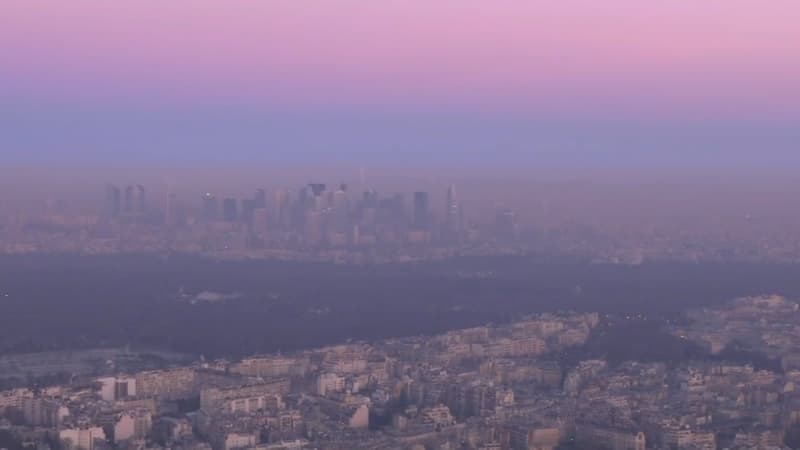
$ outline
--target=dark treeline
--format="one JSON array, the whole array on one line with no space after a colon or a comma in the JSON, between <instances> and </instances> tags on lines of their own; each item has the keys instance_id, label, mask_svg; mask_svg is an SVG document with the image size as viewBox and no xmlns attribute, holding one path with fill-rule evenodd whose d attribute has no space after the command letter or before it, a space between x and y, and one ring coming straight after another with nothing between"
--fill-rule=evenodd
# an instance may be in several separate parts
<instances>
[{"instance_id":1,"label":"dark treeline","mask_svg":"<svg viewBox=\"0 0 800 450\"><path fill-rule=\"evenodd\" d=\"M580 261L517 257L464 258L445 262L359 266L282 262L222 262L177 255L168 257L144 256L26 256L0 257L0 354L127 345L164 349L215 356L291 350L355 339L369 339L440 332L449 329L511 320L523 314L567 309L619 314L646 314L654 317L678 319L686 308L713 304L739 296L766 293L800 296L800 265L735 264L645 264L638 266L590 264ZM177 299L182 288L186 300L203 291L238 295L225 301L192 304Z\"/></svg>"}]
</instances>

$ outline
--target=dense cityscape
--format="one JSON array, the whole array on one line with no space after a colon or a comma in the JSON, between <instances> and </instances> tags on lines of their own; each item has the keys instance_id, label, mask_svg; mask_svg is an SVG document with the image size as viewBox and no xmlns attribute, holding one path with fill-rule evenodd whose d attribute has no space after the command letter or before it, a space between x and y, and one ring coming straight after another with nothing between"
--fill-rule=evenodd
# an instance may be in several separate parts
<instances>
[{"instance_id":1,"label":"dense cityscape","mask_svg":"<svg viewBox=\"0 0 800 450\"><path fill-rule=\"evenodd\" d=\"M567 366L559 356L583 347L591 335L607 333L616 321L648 321L647 317L616 317L587 313L540 314L503 325L488 325L451 331L441 335L346 343L293 353L250 356L239 360L200 360L189 365L137 371L137 358L119 352L94 372L75 376L66 384L12 389L0 393L1 433L16 442L40 449L254 449L538 450L580 448L624 450L665 449L781 449L800 440L800 357L798 353L800 304L776 296L742 298L721 306L690 312L691 321L667 330L682 340L692 340L708 356L668 363L644 361L610 362L603 358L581 359ZM774 365L760 368L752 363L714 358L736 341L737 351L761 353ZM128 364L124 372L116 365Z\"/></svg>"},{"instance_id":2,"label":"dense cityscape","mask_svg":"<svg viewBox=\"0 0 800 450\"><path fill-rule=\"evenodd\" d=\"M107 185L92 192L74 194L83 201L62 195L49 195L47 199L27 203L28 211L6 207L0 214L0 254L81 254L90 255L183 253L230 260L324 261L355 264L439 260L459 256L538 254L575 257L605 263L640 264L646 261L797 262L800 258L800 217L767 194L725 201L725 190L718 191L702 184L651 186L634 183L575 187L540 184L539 189L508 184L477 200L474 193L486 191L486 182L471 180L468 190L449 183L434 189L405 192L394 188L370 188L365 182L331 184L309 183L296 189L278 188L252 190L250 194L229 194L243 190L208 191L185 189L179 194L161 186L152 190L141 184ZM774 185L783 202L796 196L791 186ZM560 210L551 211L535 205L558 202ZM740 185L736 191L742 198L749 191Z\"/></svg>"},{"instance_id":3,"label":"dense cityscape","mask_svg":"<svg viewBox=\"0 0 800 450\"><path fill-rule=\"evenodd\" d=\"M7 253L49 253L70 252L98 254L172 251L190 253L200 253L229 258L319 259L346 262L371 261L399 261L420 258L441 258L465 252L484 253L521 251L517 218L511 209L498 209L493 217L485 218L479 225L466 220L454 184L448 187L444 205L432 205L429 192L418 191L408 196L402 193L383 196L370 189L353 193L345 183L332 188L323 183L310 183L298 190L280 189L269 192L260 188L249 198L219 197L211 192L203 192L195 202L182 201L173 193L167 193L165 202L148 199L146 188L140 184L121 187L109 184L105 188L102 205L96 214L79 214L65 209L63 200L49 202L45 214L28 217L18 215L5 227L2 249Z\"/></svg>"}]
</instances>

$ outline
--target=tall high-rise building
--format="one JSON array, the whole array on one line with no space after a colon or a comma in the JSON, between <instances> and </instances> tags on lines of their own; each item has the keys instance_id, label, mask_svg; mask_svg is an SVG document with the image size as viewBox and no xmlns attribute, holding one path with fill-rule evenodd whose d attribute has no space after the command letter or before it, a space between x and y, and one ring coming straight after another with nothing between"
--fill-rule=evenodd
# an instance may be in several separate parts
<instances>
[{"instance_id":1,"label":"tall high-rise building","mask_svg":"<svg viewBox=\"0 0 800 450\"><path fill-rule=\"evenodd\" d=\"M362 197L362 203L364 208L368 208L377 209L379 205L379 196L377 192L371 189L364 191Z\"/></svg>"},{"instance_id":2,"label":"tall high-rise building","mask_svg":"<svg viewBox=\"0 0 800 450\"><path fill-rule=\"evenodd\" d=\"M457 229L460 225L460 205L457 199L455 185L451 185L448 187L446 199L446 205L445 220L448 226L452 229Z\"/></svg>"},{"instance_id":3,"label":"tall high-rise building","mask_svg":"<svg viewBox=\"0 0 800 450\"><path fill-rule=\"evenodd\" d=\"M124 204L123 211L127 214L133 213L134 207L134 185L129 185L125 188L124 195Z\"/></svg>"},{"instance_id":4,"label":"tall high-rise building","mask_svg":"<svg viewBox=\"0 0 800 450\"><path fill-rule=\"evenodd\" d=\"M242 220L246 223L251 224L252 222L254 212L256 208L256 199L242 199Z\"/></svg>"},{"instance_id":5,"label":"tall high-rise building","mask_svg":"<svg viewBox=\"0 0 800 450\"><path fill-rule=\"evenodd\" d=\"M237 202L235 198L225 198L223 201L223 219L228 222L236 222L238 217L237 212Z\"/></svg>"},{"instance_id":6,"label":"tall high-rise building","mask_svg":"<svg viewBox=\"0 0 800 450\"><path fill-rule=\"evenodd\" d=\"M459 240L461 236L462 226L462 211L461 206L457 199L455 186L451 184L448 188L446 198L444 225L444 236L446 240L455 242Z\"/></svg>"},{"instance_id":7,"label":"tall high-rise building","mask_svg":"<svg viewBox=\"0 0 800 450\"><path fill-rule=\"evenodd\" d=\"M219 210L218 201L216 197L210 192L205 192L202 197L202 216L203 220L211 222L219 219Z\"/></svg>"},{"instance_id":8,"label":"tall high-rise building","mask_svg":"<svg viewBox=\"0 0 800 450\"><path fill-rule=\"evenodd\" d=\"M266 191L263 189L257 189L255 193L253 198L254 202L254 208L266 208Z\"/></svg>"},{"instance_id":9,"label":"tall high-rise building","mask_svg":"<svg viewBox=\"0 0 800 450\"><path fill-rule=\"evenodd\" d=\"M304 225L304 240L307 245L317 245L321 243L323 235L322 213L316 210L308 210L305 212Z\"/></svg>"},{"instance_id":10,"label":"tall high-rise building","mask_svg":"<svg viewBox=\"0 0 800 450\"><path fill-rule=\"evenodd\" d=\"M323 195L326 189L326 185L322 183L309 183L308 186L311 190L311 194L318 197Z\"/></svg>"},{"instance_id":11,"label":"tall high-rise building","mask_svg":"<svg viewBox=\"0 0 800 450\"><path fill-rule=\"evenodd\" d=\"M111 184L107 184L105 190L104 213L106 217L113 218L118 217L121 211L121 193L120 188Z\"/></svg>"},{"instance_id":12,"label":"tall high-rise building","mask_svg":"<svg viewBox=\"0 0 800 450\"><path fill-rule=\"evenodd\" d=\"M358 219L361 226L361 234L362 238L368 233L374 233L374 226L376 225L380 203L379 196L377 192L371 189L363 191L361 201L357 212Z\"/></svg>"},{"instance_id":13,"label":"tall high-rise building","mask_svg":"<svg viewBox=\"0 0 800 450\"><path fill-rule=\"evenodd\" d=\"M422 230L426 229L430 226L429 209L429 196L427 192L418 191L414 193L413 216L413 224L414 228Z\"/></svg>"},{"instance_id":14,"label":"tall high-rise building","mask_svg":"<svg viewBox=\"0 0 800 450\"><path fill-rule=\"evenodd\" d=\"M346 212L349 208L349 198L347 189L347 185L341 184L339 189L333 192L331 204L332 207L337 210Z\"/></svg>"},{"instance_id":15,"label":"tall high-rise building","mask_svg":"<svg viewBox=\"0 0 800 450\"><path fill-rule=\"evenodd\" d=\"M383 198L379 200L379 207L377 211L377 216L378 222L386 226L391 229L396 230L401 229L405 223L405 200L403 194L397 193L390 197Z\"/></svg>"},{"instance_id":16,"label":"tall high-rise building","mask_svg":"<svg viewBox=\"0 0 800 450\"><path fill-rule=\"evenodd\" d=\"M242 202L242 218L244 222L253 225L254 211L258 209L266 209L266 192L262 189L257 189L252 199L244 199Z\"/></svg>"},{"instance_id":17,"label":"tall high-rise building","mask_svg":"<svg viewBox=\"0 0 800 450\"><path fill-rule=\"evenodd\" d=\"M456 192L455 187L456 186L451 184L447 189L446 202L445 219L449 226L450 225L454 224L457 218L458 214L458 205Z\"/></svg>"},{"instance_id":18,"label":"tall high-rise building","mask_svg":"<svg viewBox=\"0 0 800 450\"><path fill-rule=\"evenodd\" d=\"M266 208L257 208L253 210L252 229L255 232L263 232L267 230L269 221L268 212Z\"/></svg>"},{"instance_id":19,"label":"tall high-rise building","mask_svg":"<svg viewBox=\"0 0 800 450\"><path fill-rule=\"evenodd\" d=\"M507 209L502 209L497 212L495 219L495 231L498 238L505 240L512 240L516 238L518 233L518 224L516 215L514 211Z\"/></svg>"},{"instance_id":20,"label":"tall high-rise building","mask_svg":"<svg viewBox=\"0 0 800 450\"><path fill-rule=\"evenodd\" d=\"M167 195L165 207L164 222L167 226L172 226L176 225L177 221L177 216L176 205L177 201L176 194L172 192L168 192Z\"/></svg>"},{"instance_id":21,"label":"tall high-rise building","mask_svg":"<svg viewBox=\"0 0 800 450\"><path fill-rule=\"evenodd\" d=\"M291 220L291 215L289 191L282 189L278 189L273 192L273 197L272 224L277 229L285 230L289 228Z\"/></svg>"},{"instance_id":22,"label":"tall high-rise building","mask_svg":"<svg viewBox=\"0 0 800 450\"><path fill-rule=\"evenodd\" d=\"M318 211L322 211L323 208L326 207L327 199L325 194L326 190L326 185L321 183L309 183L307 187L305 199L306 201L305 208L309 208Z\"/></svg>"},{"instance_id":23,"label":"tall high-rise building","mask_svg":"<svg viewBox=\"0 0 800 450\"><path fill-rule=\"evenodd\" d=\"M138 184L136 186L136 196L135 201L136 207L135 205L136 212L142 214L146 212L146 197L144 185Z\"/></svg>"},{"instance_id":24,"label":"tall high-rise building","mask_svg":"<svg viewBox=\"0 0 800 450\"><path fill-rule=\"evenodd\" d=\"M334 228L338 231L342 231L346 229L347 224L350 211L350 202L346 184L341 184L338 190L333 193L331 203L333 214Z\"/></svg>"},{"instance_id":25,"label":"tall high-rise building","mask_svg":"<svg viewBox=\"0 0 800 450\"><path fill-rule=\"evenodd\" d=\"M401 193L395 193L391 200L391 219L395 225L405 225L406 215L406 209L405 196Z\"/></svg>"}]
</instances>

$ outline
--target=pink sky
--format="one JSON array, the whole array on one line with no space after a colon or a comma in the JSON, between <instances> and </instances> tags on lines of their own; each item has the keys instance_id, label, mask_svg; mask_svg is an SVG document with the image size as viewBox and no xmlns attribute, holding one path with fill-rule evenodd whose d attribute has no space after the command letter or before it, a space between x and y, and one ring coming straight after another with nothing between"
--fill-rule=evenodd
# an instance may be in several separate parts
<instances>
[{"instance_id":1,"label":"pink sky","mask_svg":"<svg viewBox=\"0 0 800 450\"><path fill-rule=\"evenodd\" d=\"M0 94L25 99L76 100L106 103L151 98L155 101L256 103L264 102L292 107L341 105L419 108L439 106L521 110L539 112L586 112L598 105L613 105L620 114L707 114L782 117L800 112L800 3L796 0L325 0L130 0L3 0L0 10Z\"/></svg>"}]
</instances>

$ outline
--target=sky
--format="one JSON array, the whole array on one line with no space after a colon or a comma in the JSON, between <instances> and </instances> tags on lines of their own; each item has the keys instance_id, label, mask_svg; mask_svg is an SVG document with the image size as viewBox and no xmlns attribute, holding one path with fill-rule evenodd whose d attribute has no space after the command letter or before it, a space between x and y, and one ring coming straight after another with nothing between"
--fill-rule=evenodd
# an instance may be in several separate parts
<instances>
[{"instance_id":1,"label":"sky","mask_svg":"<svg viewBox=\"0 0 800 450\"><path fill-rule=\"evenodd\" d=\"M291 163L426 166L608 168L762 167L779 169L800 161L800 4L797 0L548 0L227 0L223 2L207 0L4 0L0 5L0 160L10 164L97 163Z\"/></svg>"}]
</instances>

